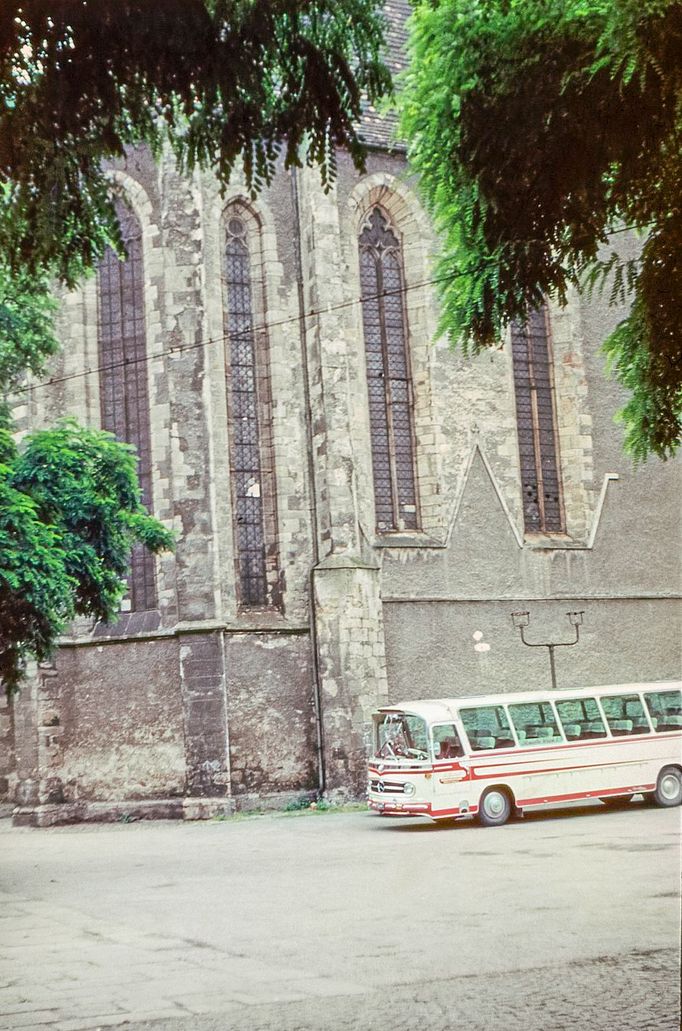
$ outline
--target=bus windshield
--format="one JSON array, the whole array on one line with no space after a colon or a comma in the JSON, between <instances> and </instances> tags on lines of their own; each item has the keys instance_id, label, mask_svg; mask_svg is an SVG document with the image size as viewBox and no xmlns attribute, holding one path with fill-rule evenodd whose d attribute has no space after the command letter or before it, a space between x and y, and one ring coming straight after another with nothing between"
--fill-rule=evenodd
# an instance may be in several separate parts
<instances>
[{"instance_id":1,"label":"bus windshield","mask_svg":"<svg viewBox=\"0 0 682 1031\"><path fill-rule=\"evenodd\" d=\"M420 717L404 713L386 713L375 716L375 757L384 759L405 758L427 760L429 756L427 726L425 720Z\"/></svg>"}]
</instances>

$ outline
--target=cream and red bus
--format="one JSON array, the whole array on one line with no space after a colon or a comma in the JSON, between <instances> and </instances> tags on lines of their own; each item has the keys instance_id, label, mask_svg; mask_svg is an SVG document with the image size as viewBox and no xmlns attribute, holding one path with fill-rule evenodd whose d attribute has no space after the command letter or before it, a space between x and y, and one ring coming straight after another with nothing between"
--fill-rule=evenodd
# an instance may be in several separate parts
<instances>
[{"instance_id":1,"label":"cream and red bus","mask_svg":"<svg viewBox=\"0 0 682 1031\"><path fill-rule=\"evenodd\" d=\"M604 803L627 802L636 794L648 796L660 806L678 806L682 801L682 682L611 685L570 691L508 693L479 697L413 701L383 708L373 715L374 746L368 769L368 797L370 809L383 814L423 815L435 820L476 816L484 826L500 825L529 806L599 798Z\"/></svg>"}]
</instances>

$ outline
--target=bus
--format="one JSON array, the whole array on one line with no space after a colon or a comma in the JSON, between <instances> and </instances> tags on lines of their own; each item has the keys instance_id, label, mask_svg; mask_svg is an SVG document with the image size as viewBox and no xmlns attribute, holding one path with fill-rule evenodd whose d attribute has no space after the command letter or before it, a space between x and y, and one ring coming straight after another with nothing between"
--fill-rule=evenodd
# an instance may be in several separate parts
<instances>
[{"instance_id":1,"label":"bus","mask_svg":"<svg viewBox=\"0 0 682 1031\"><path fill-rule=\"evenodd\" d=\"M419 700L381 708L373 716L373 752L368 765L368 800L370 808L379 814L422 815L437 820L476 816L483 826L500 826L529 807L578 800L600 799L605 804L624 803L639 793L663 807L679 806L682 801L682 682L621 684L568 691L533 691L474 697Z\"/></svg>"}]
</instances>

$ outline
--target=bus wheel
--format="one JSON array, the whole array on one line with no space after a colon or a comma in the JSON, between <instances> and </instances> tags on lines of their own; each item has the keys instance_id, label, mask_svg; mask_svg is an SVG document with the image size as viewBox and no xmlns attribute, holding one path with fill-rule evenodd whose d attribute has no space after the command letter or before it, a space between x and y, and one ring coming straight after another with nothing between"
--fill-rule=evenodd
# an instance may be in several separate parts
<instances>
[{"instance_id":1,"label":"bus wheel","mask_svg":"<svg viewBox=\"0 0 682 1031\"><path fill-rule=\"evenodd\" d=\"M682 802L682 773L678 768L671 766L667 766L662 769L658 777L656 789L653 796L655 801L659 806L668 807L679 806Z\"/></svg>"},{"instance_id":2,"label":"bus wheel","mask_svg":"<svg viewBox=\"0 0 682 1031\"><path fill-rule=\"evenodd\" d=\"M511 800L504 790L497 788L490 788L482 795L479 805L478 819L483 826L499 826L505 824L509 819L512 808Z\"/></svg>"}]
</instances>

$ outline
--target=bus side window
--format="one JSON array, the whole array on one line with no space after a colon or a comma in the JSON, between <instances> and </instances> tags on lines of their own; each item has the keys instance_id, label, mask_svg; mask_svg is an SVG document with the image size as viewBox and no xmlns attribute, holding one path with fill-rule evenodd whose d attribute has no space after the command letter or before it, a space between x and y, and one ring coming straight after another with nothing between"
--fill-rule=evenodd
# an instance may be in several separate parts
<instances>
[{"instance_id":1,"label":"bus side window","mask_svg":"<svg viewBox=\"0 0 682 1031\"><path fill-rule=\"evenodd\" d=\"M456 728L453 724L435 725L432 730L434 746L434 753L436 760L451 760L463 755L463 751Z\"/></svg>"},{"instance_id":2,"label":"bus side window","mask_svg":"<svg viewBox=\"0 0 682 1031\"><path fill-rule=\"evenodd\" d=\"M563 738L555 719L551 706L547 703L520 703L509 706L509 711L521 746L543 746L547 744L563 743Z\"/></svg>"},{"instance_id":3,"label":"bus side window","mask_svg":"<svg viewBox=\"0 0 682 1031\"><path fill-rule=\"evenodd\" d=\"M472 751L507 748L514 746L512 734L508 719L505 710L502 705L462 709L459 714L462 721Z\"/></svg>"},{"instance_id":4,"label":"bus side window","mask_svg":"<svg viewBox=\"0 0 682 1031\"><path fill-rule=\"evenodd\" d=\"M565 735L568 741L587 740L606 737L606 729L595 698L585 698L584 699L566 700L557 702L556 706Z\"/></svg>"},{"instance_id":5,"label":"bus side window","mask_svg":"<svg viewBox=\"0 0 682 1031\"><path fill-rule=\"evenodd\" d=\"M626 736L649 731L644 710L641 700L637 695L623 695L621 696L605 696L601 698L601 704L606 717L609 728L613 736Z\"/></svg>"},{"instance_id":6,"label":"bus side window","mask_svg":"<svg viewBox=\"0 0 682 1031\"><path fill-rule=\"evenodd\" d=\"M648 693L644 695L645 700L651 719L652 724L656 732L674 731L682 728L682 692L673 690Z\"/></svg>"}]
</instances>

